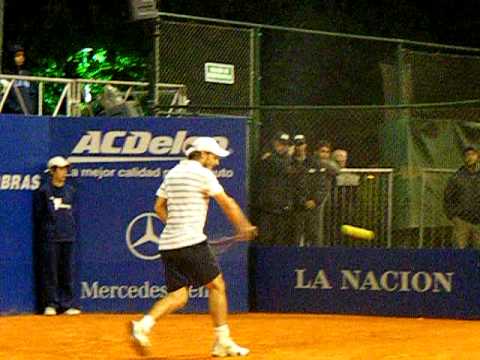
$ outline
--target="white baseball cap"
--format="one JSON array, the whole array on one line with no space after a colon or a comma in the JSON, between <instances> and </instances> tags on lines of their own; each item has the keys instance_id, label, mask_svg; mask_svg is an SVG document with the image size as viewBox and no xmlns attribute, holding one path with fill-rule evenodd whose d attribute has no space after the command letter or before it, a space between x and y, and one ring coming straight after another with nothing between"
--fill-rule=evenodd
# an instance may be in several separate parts
<instances>
[{"instance_id":1,"label":"white baseball cap","mask_svg":"<svg viewBox=\"0 0 480 360\"><path fill-rule=\"evenodd\" d=\"M214 138L208 137L199 137L193 141L190 147L185 150L185 153L188 157L192 153L196 151L202 151L211 153L222 158L228 156L230 152L222 148Z\"/></svg>"},{"instance_id":2,"label":"white baseball cap","mask_svg":"<svg viewBox=\"0 0 480 360\"><path fill-rule=\"evenodd\" d=\"M47 163L47 168L46 172L53 168L54 167L61 167L59 168L67 167L71 165L69 161L63 157L61 156L55 156L51 158L50 158Z\"/></svg>"},{"instance_id":3,"label":"white baseball cap","mask_svg":"<svg viewBox=\"0 0 480 360\"><path fill-rule=\"evenodd\" d=\"M299 135L295 135L293 141L295 145L302 145L306 143L306 139L304 135L302 134L297 134Z\"/></svg>"},{"instance_id":4,"label":"white baseball cap","mask_svg":"<svg viewBox=\"0 0 480 360\"><path fill-rule=\"evenodd\" d=\"M274 137L274 140L278 141L282 143L287 144L290 142L290 135L284 132L280 131L276 133Z\"/></svg>"}]
</instances>

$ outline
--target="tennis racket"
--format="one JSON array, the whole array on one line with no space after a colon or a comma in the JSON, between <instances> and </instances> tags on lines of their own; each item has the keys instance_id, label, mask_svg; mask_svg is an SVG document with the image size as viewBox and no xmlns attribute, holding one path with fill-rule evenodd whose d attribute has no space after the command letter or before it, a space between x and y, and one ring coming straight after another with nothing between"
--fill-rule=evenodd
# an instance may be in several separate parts
<instances>
[{"instance_id":1,"label":"tennis racket","mask_svg":"<svg viewBox=\"0 0 480 360\"><path fill-rule=\"evenodd\" d=\"M239 241L241 241L241 239L237 236L239 235L230 235L232 236L227 236L215 237L207 240L207 242L210 248L215 255L219 255L225 252Z\"/></svg>"},{"instance_id":2,"label":"tennis racket","mask_svg":"<svg viewBox=\"0 0 480 360\"><path fill-rule=\"evenodd\" d=\"M247 228L245 232L241 234L230 235L207 238L207 242L208 244L215 255L219 255L226 252L229 248L241 241L246 241L251 240L257 236L258 232L256 226L252 226Z\"/></svg>"}]
</instances>

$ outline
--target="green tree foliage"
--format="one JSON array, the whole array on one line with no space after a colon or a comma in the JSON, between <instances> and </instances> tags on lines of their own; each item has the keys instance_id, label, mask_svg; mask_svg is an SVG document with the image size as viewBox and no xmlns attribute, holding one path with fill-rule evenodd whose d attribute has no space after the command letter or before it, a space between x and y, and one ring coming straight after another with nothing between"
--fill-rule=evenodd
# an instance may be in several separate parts
<instances>
[{"instance_id":1,"label":"green tree foliage","mask_svg":"<svg viewBox=\"0 0 480 360\"><path fill-rule=\"evenodd\" d=\"M146 65L143 59L137 55L131 54L116 53L103 48L96 49L88 48L83 48L70 55L66 59L54 59L50 57L43 58L38 61L38 66L33 69L33 75L38 76L57 78L75 78L99 80L144 81L146 77ZM44 92L44 106L46 110L44 113L49 114L53 112L64 87L63 84L46 84ZM94 100L103 91L103 85L92 84L88 87Z\"/></svg>"}]
</instances>

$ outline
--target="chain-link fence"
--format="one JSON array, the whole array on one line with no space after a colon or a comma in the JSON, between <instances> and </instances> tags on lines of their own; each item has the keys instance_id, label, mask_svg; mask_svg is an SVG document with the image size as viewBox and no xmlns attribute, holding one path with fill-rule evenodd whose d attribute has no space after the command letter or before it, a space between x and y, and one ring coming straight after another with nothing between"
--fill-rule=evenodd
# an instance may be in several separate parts
<instances>
[{"instance_id":1,"label":"chain-link fence","mask_svg":"<svg viewBox=\"0 0 480 360\"><path fill-rule=\"evenodd\" d=\"M177 83L184 84L188 90L190 109L195 112L195 107L205 107L199 110L204 113L210 111L216 113L246 115L245 109L251 106L251 95L253 91L252 54L252 38L253 30L183 22L160 21L159 26L159 78L161 83ZM225 107L229 106L238 108L230 110ZM162 107L158 107L158 113L162 112ZM211 111L205 106L212 107Z\"/></svg>"},{"instance_id":2,"label":"chain-link fence","mask_svg":"<svg viewBox=\"0 0 480 360\"><path fill-rule=\"evenodd\" d=\"M263 188L262 160L276 154L272 141L278 132L289 134L291 138L298 134L304 135L307 143L307 157L314 160L322 144L329 142L333 149L344 149L348 155L347 170L355 181L346 186L341 185L341 177L334 180L319 211L320 245L419 247L451 247L451 224L444 214L443 193L448 173L462 165L462 146L469 143L480 143L480 49L388 39L211 19L161 13L159 25L159 82L184 84L190 103L183 115L190 113L227 114L247 116L250 120L250 205L253 214L258 216L260 205L256 204L262 193L274 192L277 199L291 199L293 190L273 181L275 188ZM376 237L369 241L359 241L340 233L340 226L346 223L375 231ZM272 177L291 177L287 170L283 176L279 169ZM302 237L292 242L301 245L310 244ZM283 217L285 224L289 217L299 215L286 212ZM300 183L293 175L291 184ZM273 213L280 209L270 208L267 212ZM292 143L288 151L292 160Z\"/></svg>"},{"instance_id":3,"label":"chain-link fence","mask_svg":"<svg viewBox=\"0 0 480 360\"><path fill-rule=\"evenodd\" d=\"M453 229L451 221L447 217L445 211L439 211L439 208L443 210L444 204L444 193L449 179L455 171L454 169L438 169L426 168L421 170L420 205L418 247L447 247L454 246L452 239L452 231Z\"/></svg>"},{"instance_id":4,"label":"chain-link fence","mask_svg":"<svg viewBox=\"0 0 480 360\"><path fill-rule=\"evenodd\" d=\"M336 177L334 185L327 196L326 202L320 213L321 219L320 224L322 239L321 246L378 247L392 247L393 173L393 169L343 169ZM367 229L372 232L372 238L354 238L340 231L345 224L363 229Z\"/></svg>"},{"instance_id":5,"label":"chain-link fence","mask_svg":"<svg viewBox=\"0 0 480 360\"><path fill-rule=\"evenodd\" d=\"M279 243L326 246L452 247L452 225L445 215L443 197L446 181L463 163L462 145L480 143L480 49L308 30L160 13L156 28L155 71L156 93L154 110L157 115L188 116L197 114L246 116L249 120L249 168L250 210L257 223L263 222L262 213L281 214L274 224L293 225L280 235ZM96 115L91 107L81 108L90 86L105 86L105 82L64 79L65 85L48 85L48 79L24 79L39 82L38 114L44 114L42 94L51 86L57 86L53 114ZM141 104L149 83L116 83L120 93L120 104L110 107L109 116L129 115L128 98ZM327 179L311 175L323 171L326 164L319 162L324 144L347 155L343 170ZM306 140L306 155L297 154L291 141L283 156L276 154L275 135L283 132L292 139L301 133ZM372 240L359 240L340 232L341 226L347 224L371 230L376 234ZM303 215L315 222L314 241L307 234L291 236ZM271 157L285 165L270 172L270 184L265 186L263 160ZM18 79L3 75L3 94L0 98L0 112ZM303 172L292 170L293 159L306 157ZM268 192L275 201L266 207L259 200ZM313 205L306 198L319 189ZM149 114L150 107L135 112Z\"/></svg>"}]
</instances>

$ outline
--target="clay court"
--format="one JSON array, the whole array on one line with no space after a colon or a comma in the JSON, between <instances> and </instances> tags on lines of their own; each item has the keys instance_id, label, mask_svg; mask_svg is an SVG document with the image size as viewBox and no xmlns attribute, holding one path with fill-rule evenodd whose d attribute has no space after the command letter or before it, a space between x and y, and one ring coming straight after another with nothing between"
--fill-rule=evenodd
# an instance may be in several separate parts
<instances>
[{"instance_id":1,"label":"clay court","mask_svg":"<svg viewBox=\"0 0 480 360\"><path fill-rule=\"evenodd\" d=\"M234 337L240 344L250 347L251 353L247 359L285 360L290 359L367 360L404 360L408 359L439 360L480 359L479 335L480 331L480 322L475 321L328 315L291 314L234 314L229 318ZM49 317L34 315L0 316L0 360L110 359L149 359L153 360L176 359L210 359L209 353L213 340L210 318L206 315L196 315L178 314L169 316L159 322L151 336L153 346L150 354L142 357L130 346L128 327L129 321L139 316L131 314L84 314L74 317L63 316Z\"/></svg>"}]
</instances>

